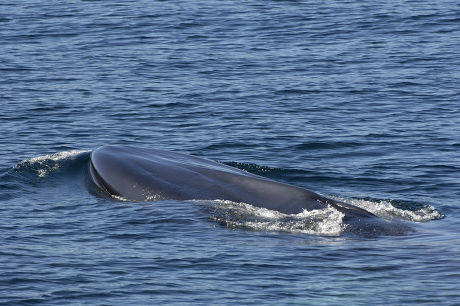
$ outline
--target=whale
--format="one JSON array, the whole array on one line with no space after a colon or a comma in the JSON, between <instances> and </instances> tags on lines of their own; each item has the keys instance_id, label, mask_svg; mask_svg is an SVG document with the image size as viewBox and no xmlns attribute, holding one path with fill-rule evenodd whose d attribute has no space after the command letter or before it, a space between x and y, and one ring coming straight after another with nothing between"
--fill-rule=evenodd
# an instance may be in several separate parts
<instances>
[{"instance_id":1,"label":"whale","mask_svg":"<svg viewBox=\"0 0 460 306\"><path fill-rule=\"evenodd\" d=\"M196 156L165 150L122 145L106 145L93 150L90 155L89 166L89 178L101 192L109 196L135 201L184 200L226 200L238 203L243 203L280 212L284 214L297 214L308 211L332 207L344 214L344 220L376 218L371 212L350 204L338 201L325 197L301 187L279 182L260 176L217 162Z\"/></svg>"}]
</instances>

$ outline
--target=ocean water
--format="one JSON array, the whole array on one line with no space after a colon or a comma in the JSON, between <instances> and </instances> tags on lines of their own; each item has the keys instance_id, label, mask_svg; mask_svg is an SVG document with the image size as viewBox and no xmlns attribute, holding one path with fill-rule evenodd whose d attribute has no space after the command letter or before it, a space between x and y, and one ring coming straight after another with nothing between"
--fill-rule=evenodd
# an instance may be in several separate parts
<instances>
[{"instance_id":1,"label":"ocean water","mask_svg":"<svg viewBox=\"0 0 460 306\"><path fill-rule=\"evenodd\" d=\"M454 1L149 1L0 1L0 284L0 305L232 304L368 305L373 304L460 305L460 3ZM332 208L289 215L228 201L179 201L133 202L102 196L88 180L87 167L91 150L106 144L126 144L181 152L215 160L274 180L299 186L364 208L395 224L402 224L412 229L402 235L375 234L371 236L348 232L340 214Z\"/></svg>"}]
</instances>

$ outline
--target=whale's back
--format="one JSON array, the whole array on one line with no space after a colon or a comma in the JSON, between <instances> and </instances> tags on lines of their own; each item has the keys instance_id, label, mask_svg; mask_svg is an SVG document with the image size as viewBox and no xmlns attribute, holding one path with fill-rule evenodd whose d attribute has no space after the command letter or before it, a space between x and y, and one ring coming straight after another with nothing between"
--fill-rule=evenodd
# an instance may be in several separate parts
<instances>
[{"instance_id":1,"label":"whale's back","mask_svg":"<svg viewBox=\"0 0 460 306\"><path fill-rule=\"evenodd\" d=\"M299 213L305 210L321 209L330 204L340 210L357 214L373 216L371 213L351 205L334 201L302 188L278 182L232 167L206 159L179 153L155 149L150 149L127 146L102 146L91 153L90 171L93 181L99 188L112 195L120 196L126 199L139 201L152 200L227 200L235 202L242 202L288 214Z\"/></svg>"}]
</instances>

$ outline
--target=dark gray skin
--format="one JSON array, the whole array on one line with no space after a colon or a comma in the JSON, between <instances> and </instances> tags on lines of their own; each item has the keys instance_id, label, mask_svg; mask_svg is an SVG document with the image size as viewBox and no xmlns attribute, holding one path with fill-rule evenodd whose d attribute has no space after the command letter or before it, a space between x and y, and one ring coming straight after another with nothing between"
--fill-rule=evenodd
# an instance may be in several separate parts
<instances>
[{"instance_id":1,"label":"dark gray skin","mask_svg":"<svg viewBox=\"0 0 460 306\"><path fill-rule=\"evenodd\" d=\"M92 151L90 159L90 175L92 180L101 190L110 195L120 196L126 199L138 201L155 200L229 200L235 202L242 202L287 214L296 214L306 210L322 209L329 205L345 214L345 221L350 218L354 219L371 218L376 217L372 213L352 205L332 200L302 188L278 182L209 160L175 152L126 146L104 146Z\"/></svg>"}]
</instances>

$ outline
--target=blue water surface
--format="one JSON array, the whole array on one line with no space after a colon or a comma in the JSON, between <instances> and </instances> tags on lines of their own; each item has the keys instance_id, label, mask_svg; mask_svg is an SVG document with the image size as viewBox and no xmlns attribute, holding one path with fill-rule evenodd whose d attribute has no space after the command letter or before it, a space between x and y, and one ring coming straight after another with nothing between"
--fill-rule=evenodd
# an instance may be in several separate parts
<instances>
[{"instance_id":1,"label":"blue water surface","mask_svg":"<svg viewBox=\"0 0 460 306\"><path fill-rule=\"evenodd\" d=\"M271 304L338 305L401 304L460 305L460 4L456 1L153 1L0 1L0 271L0 305L112 304ZM299 186L368 209L389 222L402 223L413 230L400 236L347 234L337 213L286 215L225 201L187 201L129 202L102 196L88 180L87 167L91 150L105 144L125 144L176 151L216 160L278 181Z\"/></svg>"}]
</instances>

